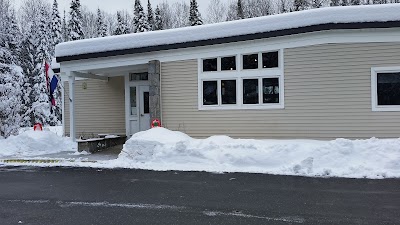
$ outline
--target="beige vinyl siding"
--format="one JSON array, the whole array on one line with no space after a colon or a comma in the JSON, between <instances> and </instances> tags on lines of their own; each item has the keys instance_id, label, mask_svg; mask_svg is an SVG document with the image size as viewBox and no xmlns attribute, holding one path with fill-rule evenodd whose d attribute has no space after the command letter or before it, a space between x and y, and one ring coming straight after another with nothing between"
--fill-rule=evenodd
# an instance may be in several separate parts
<instances>
[{"instance_id":1,"label":"beige vinyl siding","mask_svg":"<svg viewBox=\"0 0 400 225\"><path fill-rule=\"evenodd\" d=\"M162 63L162 112L164 125L170 129L183 131L194 137L203 137L226 134L233 137L248 138L298 138L329 139L343 137L347 138L394 137L400 137L400 112L372 112L371 99L371 67L394 66L400 66L400 45L396 43L359 43L355 44L326 44L288 49L284 50L285 109L239 110L198 111L198 68L196 59L191 60Z\"/></svg>"},{"instance_id":2,"label":"beige vinyl siding","mask_svg":"<svg viewBox=\"0 0 400 225\"><path fill-rule=\"evenodd\" d=\"M114 77L109 79L109 81L89 79L75 81L75 93L76 103L75 107L76 113L76 133L78 137L82 135L86 137L91 137L101 133L120 134L125 135L125 108L124 77ZM65 92L65 130L67 135L69 135L70 129L69 100L69 87L68 82L64 82ZM82 88L85 82L87 85L87 89Z\"/></svg>"}]
</instances>

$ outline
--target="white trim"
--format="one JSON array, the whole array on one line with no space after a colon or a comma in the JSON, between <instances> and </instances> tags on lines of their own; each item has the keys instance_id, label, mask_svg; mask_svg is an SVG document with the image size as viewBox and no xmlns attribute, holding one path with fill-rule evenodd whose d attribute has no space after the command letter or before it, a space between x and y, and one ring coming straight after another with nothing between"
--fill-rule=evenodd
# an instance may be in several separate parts
<instances>
[{"instance_id":1,"label":"white trim","mask_svg":"<svg viewBox=\"0 0 400 225\"><path fill-rule=\"evenodd\" d=\"M400 105L386 106L388 105L383 106L379 106L377 101L378 97L377 90L377 74L380 73L385 73L400 72L400 66L396 66L398 67L372 67L371 70L371 97L372 111L400 111Z\"/></svg>"},{"instance_id":2,"label":"white trim","mask_svg":"<svg viewBox=\"0 0 400 225\"><path fill-rule=\"evenodd\" d=\"M69 103L70 119L70 137L74 143L76 140L76 131L75 108L75 74L72 72L69 73L67 73L69 81L69 97L70 105Z\"/></svg>"},{"instance_id":3,"label":"white trim","mask_svg":"<svg viewBox=\"0 0 400 225\"><path fill-rule=\"evenodd\" d=\"M188 48L136 54L80 60L64 62L61 62L61 72L74 71L85 71L94 69L113 68L124 66L129 66L141 64L146 64L150 61L155 60L162 62L166 62L202 58L211 58L220 55L234 55L238 52L266 52L278 49L301 47L321 44L342 43L357 43L400 42L400 28L389 28L385 29L368 29L346 30L325 31L271 38L257 40L223 44Z\"/></svg>"},{"instance_id":4,"label":"white trim","mask_svg":"<svg viewBox=\"0 0 400 225\"><path fill-rule=\"evenodd\" d=\"M236 54L237 64L237 70L233 71L223 71L203 72L202 67L202 62L204 58L198 58L198 110L231 110L254 109L284 109L284 60L283 49L273 49L269 51L251 52L252 53L244 52L240 52ZM279 78L279 103L262 103L262 78ZM259 104L243 104L243 79L258 79ZM237 84L237 103L230 105L222 105L221 80L236 80ZM218 95L218 101L217 105L203 105L203 81L217 81ZM262 53L269 52L273 52L278 50L279 64L277 68L262 68ZM258 69L242 69L243 61L243 55L247 55L250 54L258 54ZM219 56L217 57L213 57L219 59L226 56ZM218 65L219 69L220 65Z\"/></svg>"}]
</instances>

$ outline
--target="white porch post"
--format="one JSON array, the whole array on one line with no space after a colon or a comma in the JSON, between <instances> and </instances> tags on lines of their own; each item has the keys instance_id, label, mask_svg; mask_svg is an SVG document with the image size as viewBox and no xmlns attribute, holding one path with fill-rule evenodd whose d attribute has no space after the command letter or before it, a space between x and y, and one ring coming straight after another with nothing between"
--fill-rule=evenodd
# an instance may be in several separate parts
<instances>
[{"instance_id":1,"label":"white porch post","mask_svg":"<svg viewBox=\"0 0 400 225\"><path fill-rule=\"evenodd\" d=\"M69 93L70 119L70 136L73 142L74 141L75 143L76 139L76 135L75 116L75 75L73 72L69 72L71 73L68 73L69 85Z\"/></svg>"}]
</instances>

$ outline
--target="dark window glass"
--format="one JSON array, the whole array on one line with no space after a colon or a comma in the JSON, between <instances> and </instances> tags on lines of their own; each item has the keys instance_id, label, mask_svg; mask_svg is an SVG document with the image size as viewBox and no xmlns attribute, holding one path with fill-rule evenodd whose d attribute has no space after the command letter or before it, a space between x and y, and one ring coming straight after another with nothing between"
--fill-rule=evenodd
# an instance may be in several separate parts
<instances>
[{"instance_id":1,"label":"dark window glass","mask_svg":"<svg viewBox=\"0 0 400 225\"><path fill-rule=\"evenodd\" d=\"M217 58L212 58L214 59L204 59L203 62L203 70L204 72L211 71L217 71Z\"/></svg>"},{"instance_id":2,"label":"dark window glass","mask_svg":"<svg viewBox=\"0 0 400 225\"><path fill-rule=\"evenodd\" d=\"M147 72L145 73L131 73L130 76L130 81L137 81L144 80L148 80L148 74Z\"/></svg>"},{"instance_id":3,"label":"dark window glass","mask_svg":"<svg viewBox=\"0 0 400 225\"><path fill-rule=\"evenodd\" d=\"M279 103L279 78L264 78L263 81L263 87L262 85L263 91L263 103Z\"/></svg>"},{"instance_id":4,"label":"dark window glass","mask_svg":"<svg viewBox=\"0 0 400 225\"><path fill-rule=\"evenodd\" d=\"M274 68L278 67L278 55L279 55L277 51L276 52L272 52L264 53L262 55L263 68Z\"/></svg>"},{"instance_id":5,"label":"dark window glass","mask_svg":"<svg viewBox=\"0 0 400 225\"><path fill-rule=\"evenodd\" d=\"M236 80L222 80L221 83L221 90L222 100L222 104L236 104Z\"/></svg>"},{"instance_id":6,"label":"dark window glass","mask_svg":"<svg viewBox=\"0 0 400 225\"><path fill-rule=\"evenodd\" d=\"M203 105L216 105L218 104L217 85L217 81L203 81Z\"/></svg>"},{"instance_id":7,"label":"dark window glass","mask_svg":"<svg viewBox=\"0 0 400 225\"><path fill-rule=\"evenodd\" d=\"M221 70L236 70L236 57L234 56L230 57L225 57L221 58Z\"/></svg>"},{"instance_id":8,"label":"dark window glass","mask_svg":"<svg viewBox=\"0 0 400 225\"><path fill-rule=\"evenodd\" d=\"M259 91L258 83L258 79L244 79L243 82L243 104L258 104L259 102L259 98L258 89Z\"/></svg>"},{"instance_id":9,"label":"dark window glass","mask_svg":"<svg viewBox=\"0 0 400 225\"><path fill-rule=\"evenodd\" d=\"M398 73L378 73L377 76L377 83L378 105L400 105L400 72Z\"/></svg>"},{"instance_id":10,"label":"dark window glass","mask_svg":"<svg viewBox=\"0 0 400 225\"><path fill-rule=\"evenodd\" d=\"M258 67L258 54L253 54L249 55L243 55L243 69L257 69Z\"/></svg>"},{"instance_id":11,"label":"dark window glass","mask_svg":"<svg viewBox=\"0 0 400 225\"><path fill-rule=\"evenodd\" d=\"M145 99L143 99L144 103L144 113L147 114L148 114L150 110L149 109L149 92L144 92L143 98Z\"/></svg>"}]
</instances>

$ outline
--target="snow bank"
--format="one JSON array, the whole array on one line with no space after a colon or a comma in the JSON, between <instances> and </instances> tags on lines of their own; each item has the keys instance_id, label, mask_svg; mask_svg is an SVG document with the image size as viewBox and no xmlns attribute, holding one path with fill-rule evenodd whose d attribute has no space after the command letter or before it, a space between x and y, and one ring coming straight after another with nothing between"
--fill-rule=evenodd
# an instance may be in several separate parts
<instances>
[{"instance_id":1,"label":"snow bank","mask_svg":"<svg viewBox=\"0 0 400 225\"><path fill-rule=\"evenodd\" d=\"M214 172L244 172L312 176L330 176L360 178L362 177L371 178L400 177L400 139L379 139L373 138L366 140L355 140L339 139L331 141L297 140L267 140L233 139L227 136L215 136L205 139L194 139L180 132L172 131L162 128L156 128L133 135L125 144L122 152L115 163L122 167L161 170L205 171Z\"/></svg>"},{"instance_id":2,"label":"snow bank","mask_svg":"<svg viewBox=\"0 0 400 225\"><path fill-rule=\"evenodd\" d=\"M44 129L42 130L46 131L50 131L56 134L61 137L63 136L63 126L46 126L42 128ZM20 128L19 133L20 134L21 134L27 131L32 131L35 129L32 127L22 127L24 128Z\"/></svg>"},{"instance_id":3,"label":"snow bank","mask_svg":"<svg viewBox=\"0 0 400 225\"><path fill-rule=\"evenodd\" d=\"M349 6L347 7L329 7L275 15L206 25L158 31L147 32L107 37L82 40L62 43L56 46L56 57L68 56L109 51L137 48L172 44L214 39L227 37L288 29L322 24L339 23L376 22L400 21L400 4L383 4L381 5Z\"/></svg>"},{"instance_id":4,"label":"snow bank","mask_svg":"<svg viewBox=\"0 0 400 225\"><path fill-rule=\"evenodd\" d=\"M35 156L47 154L51 154L66 151L76 151L77 145L68 138L59 136L53 132L49 131L33 131L29 130L22 133L16 136L12 136L6 139L0 139L0 157L7 157L9 156L16 157Z\"/></svg>"}]
</instances>

